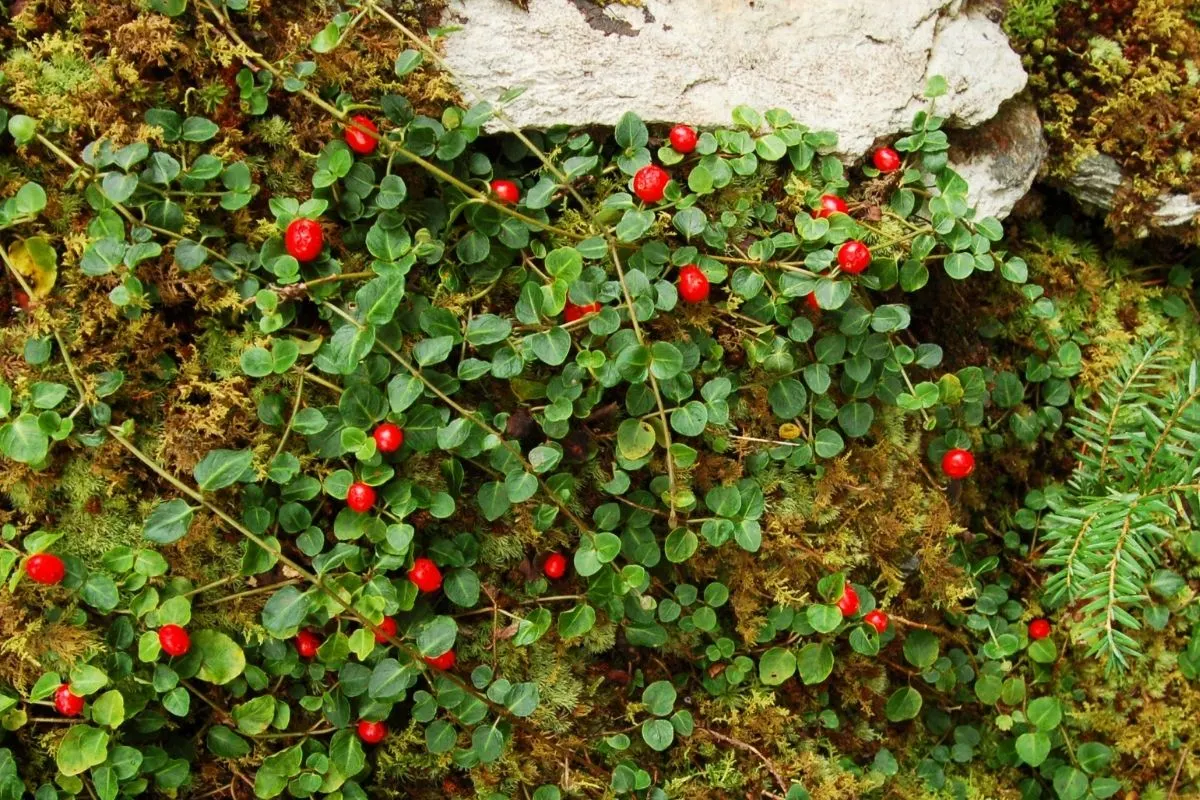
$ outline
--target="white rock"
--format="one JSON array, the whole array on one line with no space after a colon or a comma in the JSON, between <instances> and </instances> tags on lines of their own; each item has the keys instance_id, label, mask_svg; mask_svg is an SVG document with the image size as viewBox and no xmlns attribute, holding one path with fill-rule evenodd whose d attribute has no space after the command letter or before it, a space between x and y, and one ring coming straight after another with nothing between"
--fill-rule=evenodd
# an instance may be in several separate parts
<instances>
[{"instance_id":1,"label":"white rock","mask_svg":"<svg viewBox=\"0 0 1200 800\"><path fill-rule=\"evenodd\" d=\"M473 86L493 100L507 89L523 85L527 91L507 108L518 126L613 124L628 109L653 122L686 122L703 127L729 124L731 108L742 103L762 110L782 106L809 127L838 132L841 152L858 157L878 139L903 131L924 102L921 97L928 75L939 74L947 79L951 93L938 101L938 113L949 116L953 124L976 125L995 115L1000 104L1024 88L1027 76L996 23L981 14L963 11L959 3L933 0L643 0L642 8L611 4L601 9L586 0L530 0L527 12L509 0L453 0L442 24L463 26L445 40L445 55L468 99Z\"/></svg>"}]
</instances>

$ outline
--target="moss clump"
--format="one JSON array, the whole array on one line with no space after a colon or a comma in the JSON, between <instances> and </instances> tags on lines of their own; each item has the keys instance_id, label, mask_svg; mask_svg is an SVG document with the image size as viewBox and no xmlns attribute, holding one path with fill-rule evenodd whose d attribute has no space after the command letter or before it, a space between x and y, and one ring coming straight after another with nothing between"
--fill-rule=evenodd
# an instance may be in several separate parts
<instances>
[{"instance_id":1,"label":"moss clump","mask_svg":"<svg viewBox=\"0 0 1200 800\"><path fill-rule=\"evenodd\" d=\"M1156 205L1145 202L1166 193L1196 194L1200 189L1200 166L1194 164L1200 141L1200 18L1193 0L1019 0L1011 5L1004 25L1023 58L1052 149L1047 171L1053 178L1069 179L1083 159L1100 153L1115 159L1128 179L1109 217L1109 226L1122 235L1145 228Z\"/></svg>"}]
</instances>

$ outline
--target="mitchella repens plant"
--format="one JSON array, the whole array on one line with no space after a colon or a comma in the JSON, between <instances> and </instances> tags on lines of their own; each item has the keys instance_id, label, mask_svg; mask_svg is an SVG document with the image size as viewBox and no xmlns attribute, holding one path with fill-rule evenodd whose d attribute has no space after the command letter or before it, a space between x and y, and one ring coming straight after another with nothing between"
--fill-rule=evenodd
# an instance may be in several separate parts
<instances>
[{"instance_id":1,"label":"mitchella repens plant","mask_svg":"<svg viewBox=\"0 0 1200 800\"><path fill-rule=\"evenodd\" d=\"M245 378L262 386L257 417L277 435L275 449L210 449L187 476L171 474L147 452L151 433L113 414L105 394L69 386L32 392L0 433L4 455L32 468L45 464L53 442L112 443L147 466L174 496L157 503L145 521L146 548L117 547L98 564L67 554L61 574L26 568L58 605L82 601L81 614L112 617L111 657L45 675L11 704L53 701L63 715L90 714L59 743L56 763L63 786L93 786L103 800L144 789L187 790L189 759L153 747L134 758L119 737L146 721L212 711L199 744L223 759L255 758L255 796L366 796L369 745L384 748L398 730L454 770L498 767L522 729L541 730L549 715L537 677L516 662L553 640L559 648L595 647L618 630L628 647L653 651L686 639L702 674L643 666L628 691L630 731L596 733L596 765L553 742L546 747L616 794L664 798L649 760L691 736L730 743L679 696L686 689L719 698L750 682L769 694L788 681L824 685L846 658L875 659L894 640L914 672L878 667L886 724L914 721L927 701L1018 708L988 732L1008 742L1006 767L1035 771L1060 744L1061 701L1046 695L1024 705L1025 677L1002 675L1027 650L1031 665L1055 660L1054 640L1023 630L1020 604L938 639L932 627L883 612L870 588L876 574L829 572L792 602L772 602L752 637L736 634L729 586L717 578L693 586L689 566L718 553L758 554L772 489L757 480L775 469L815 474L892 424L920 435L927 467L958 451L988 457L982 427L995 409L1016 407L1027 388L979 367L945 370L939 343L918 341L907 299L939 272L956 281L991 272L1023 286L1027 267L999 247L1002 225L971 211L965 182L947 166L948 140L933 110L917 114L910 134L875 152L874 167L846 168L832 134L807 129L784 111L735 108L732 127L702 132L681 124L664 136L627 113L609 137L554 131L496 149L480 132L504 103L482 102L426 118L400 95L327 101L310 90L300 68L254 65L335 118L342 132L313 159L309 197L264 196L252 166L217 154L214 122L161 107L145 114L161 141L89 145L77 164L94 215L78 268L87 279L116 281L111 300L130 321L156 302L137 267L168 252L183 274L204 268L237 295L235 316L246 337L238 362ZM266 598L254 631L191 625L194 606L215 590L172 577L157 550L189 537L199 514L245 542L239 581L253 578ZM1060 758L1052 780L1083 783L1105 797L1107 758L1097 748L1087 770ZM277 232L254 241L234 235L226 215L246 208L271 217ZM58 539L45 531L25 535L6 563L33 562ZM717 481L696 479L709 455L738 454L739 472ZM808 794L764 756L770 790L793 800ZM341 14L312 43L319 53L335 47L355 23ZM13 138L74 161L25 119ZM6 219L26 226L45 204L29 191ZM423 52L410 49L396 59L400 77L419 67ZM741 189L768 175L782 189L773 196ZM496 535L520 551L499 559L485 540ZM1062 420L1049 413L1025 425L1052 433ZM570 788L545 785L532 796L551 800ZM414 174L424 181L421 198L408 194ZM217 29L236 36L222 12ZM946 91L934 78L930 101Z\"/></svg>"}]
</instances>

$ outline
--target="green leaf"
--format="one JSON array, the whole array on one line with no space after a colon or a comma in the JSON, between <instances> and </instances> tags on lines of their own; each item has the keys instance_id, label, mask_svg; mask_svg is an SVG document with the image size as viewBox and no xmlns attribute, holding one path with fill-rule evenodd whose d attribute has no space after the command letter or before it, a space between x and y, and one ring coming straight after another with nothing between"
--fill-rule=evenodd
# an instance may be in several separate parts
<instances>
[{"instance_id":1,"label":"green leaf","mask_svg":"<svg viewBox=\"0 0 1200 800\"><path fill-rule=\"evenodd\" d=\"M992 399L999 408L1010 408L1016 406L1024 399L1024 386L1018 377L1011 372L1006 372L997 373L995 380L995 386L992 392Z\"/></svg>"},{"instance_id":2,"label":"green leaf","mask_svg":"<svg viewBox=\"0 0 1200 800\"><path fill-rule=\"evenodd\" d=\"M637 419L632 418L624 420L619 426L617 433L617 447L622 457L628 460L637 460L644 457L652 451L656 442L656 437L653 429L647 422Z\"/></svg>"},{"instance_id":3,"label":"green leaf","mask_svg":"<svg viewBox=\"0 0 1200 800\"><path fill-rule=\"evenodd\" d=\"M642 702L650 713L662 717L668 716L673 712L678 693L670 682L660 680L652 683L643 691Z\"/></svg>"},{"instance_id":4,"label":"green leaf","mask_svg":"<svg viewBox=\"0 0 1200 800\"><path fill-rule=\"evenodd\" d=\"M1080 767L1089 774L1094 774L1108 766L1111 761L1113 754L1113 750L1101 742L1087 742L1079 745L1077 749L1076 756Z\"/></svg>"},{"instance_id":5,"label":"green leaf","mask_svg":"<svg viewBox=\"0 0 1200 800\"><path fill-rule=\"evenodd\" d=\"M259 378L269 375L273 372L274 361L269 351L261 347L251 347L242 353L239 360L240 366L243 372L250 377Z\"/></svg>"},{"instance_id":6,"label":"green leaf","mask_svg":"<svg viewBox=\"0 0 1200 800\"><path fill-rule=\"evenodd\" d=\"M161 544L170 544L185 536L192 522L194 509L183 500L177 498L157 505L146 518L143 534L146 539Z\"/></svg>"},{"instance_id":7,"label":"green leaf","mask_svg":"<svg viewBox=\"0 0 1200 800\"><path fill-rule=\"evenodd\" d=\"M590 605L580 604L559 615L558 627L559 635L564 639L568 639L581 637L593 628L596 620L596 612Z\"/></svg>"},{"instance_id":8,"label":"green leaf","mask_svg":"<svg viewBox=\"0 0 1200 800\"><path fill-rule=\"evenodd\" d=\"M83 697L93 694L108 684L109 680L107 675L103 670L88 664L77 664L70 672L70 681L73 693Z\"/></svg>"},{"instance_id":9,"label":"green leaf","mask_svg":"<svg viewBox=\"0 0 1200 800\"><path fill-rule=\"evenodd\" d=\"M1026 712L1029 721L1041 731L1050 731L1058 727L1062 719L1062 710L1060 701L1054 697L1042 697L1029 702Z\"/></svg>"},{"instance_id":10,"label":"green leaf","mask_svg":"<svg viewBox=\"0 0 1200 800\"><path fill-rule=\"evenodd\" d=\"M184 141L195 142L202 142L207 141L215 136L219 130L218 126L210 120L201 117L193 116L184 120L181 134Z\"/></svg>"},{"instance_id":11,"label":"green leaf","mask_svg":"<svg viewBox=\"0 0 1200 800\"><path fill-rule=\"evenodd\" d=\"M414 667L402 665L395 658L385 658L376 664L371 674L368 684L368 694L371 699L382 701L397 701L403 698L414 677Z\"/></svg>"},{"instance_id":12,"label":"green leaf","mask_svg":"<svg viewBox=\"0 0 1200 800\"><path fill-rule=\"evenodd\" d=\"M417 646L423 657L434 657L444 654L453 648L458 630L455 620L450 616L435 616L422 625L417 634Z\"/></svg>"},{"instance_id":13,"label":"green leaf","mask_svg":"<svg viewBox=\"0 0 1200 800\"><path fill-rule=\"evenodd\" d=\"M507 320L492 314L483 314L471 319L467 326L466 337L468 343L477 346L498 343L508 338L512 331L512 324Z\"/></svg>"},{"instance_id":14,"label":"green leaf","mask_svg":"<svg viewBox=\"0 0 1200 800\"><path fill-rule=\"evenodd\" d=\"M504 699L505 707L516 717L528 717L535 711L540 700L540 694L537 684L530 682L524 682L513 685Z\"/></svg>"},{"instance_id":15,"label":"green leaf","mask_svg":"<svg viewBox=\"0 0 1200 800\"><path fill-rule=\"evenodd\" d=\"M271 596L263 608L262 617L263 624L267 631L278 638L286 638L294 635L303 623L314 606L311 597L294 586L285 586Z\"/></svg>"},{"instance_id":16,"label":"green leaf","mask_svg":"<svg viewBox=\"0 0 1200 800\"><path fill-rule=\"evenodd\" d=\"M494 521L504 515L511 506L506 488L502 482L486 482L480 488L476 497L479 507L488 521Z\"/></svg>"},{"instance_id":17,"label":"green leaf","mask_svg":"<svg viewBox=\"0 0 1200 800\"><path fill-rule=\"evenodd\" d=\"M860 402L851 402L839 409L838 414L838 422L845 433L852 438L858 438L866 435L869 431L874 419L874 410L870 405Z\"/></svg>"},{"instance_id":18,"label":"green leaf","mask_svg":"<svg viewBox=\"0 0 1200 800\"><path fill-rule=\"evenodd\" d=\"M635 242L645 234L653 225L655 217L653 211L637 209L627 209L618 223L615 230L618 240L624 243Z\"/></svg>"},{"instance_id":19,"label":"green leaf","mask_svg":"<svg viewBox=\"0 0 1200 800\"><path fill-rule=\"evenodd\" d=\"M200 654L201 660L197 675L200 679L217 685L227 684L242 674L246 666L246 659L241 647L229 636L219 631L211 630L199 630L191 634L192 649Z\"/></svg>"},{"instance_id":20,"label":"green leaf","mask_svg":"<svg viewBox=\"0 0 1200 800\"><path fill-rule=\"evenodd\" d=\"M432 754L438 754L450 752L455 746L457 739L457 731L454 726L443 720L435 720L426 728L425 737L427 750Z\"/></svg>"},{"instance_id":21,"label":"green leaf","mask_svg":"<svg viewBox=\"0 0 1200 800\"><path fill-rule=\"evenodd\" d=\"M549 629L552 619L550 612L544 608L538 608L528 614L526 618L519 622L513 640L514 645L520 647L528 646L542 637Z\"/></svg>"},{"instance_id":22,"label":"green leaf","mask_svg":"<svg viewBox=\"0 0 1200 800\"><path fill-rule=\"evenodd\" d=\"M120 726L125 718L125 709L124 698L118 690L109 690L95 699L92 704L92 718L94 722L114 729Z\"/></svg>"},{"instance_id":23,"label":"green leaf","mask_svg":"<svg viewBox=\"0 0 1200 800\"><path fill-rule=\"evenodd\" d=\"M393 271L367 282L356 293L355 299L360 319L375 325L385 325L391 322L405 293L405 281L403 276Z\"/></svg>"},{"instance_id":24,"label":"green leaf","mask_svg":"<svg viewBox=\"0 0 1200 800\"><path fill-rule=\"evenodd\" d=\"M447 597L456 605L466 608L471 608L478 602L480 591L480 580L474 571L468 568L458 568L449 571L446 575L443 588Z\"/></svg>"},{"instance_id":25,"label":"green leaf","mask_svg":"<svg viewBox=\"0 0 1200 800\"><path fill-rule=\"evenodd\" d=\"M1070 766L1065 765L1055 770L1053 783L1058 800L1081 800L1088 792L1089 781L1086 775L1081 771Z\"/></svg>"},{"instance_id":26,"label":"green leaf","mask_svg":"<svg viewBox=\"0 0 1200 800\"><path fill-rule=\"evenodd\" d=\"M33 139L37 131L37 121L31 117L21 114L17 114L12 116L8 121L8 130L17 144L22 145L27 143Z\"/></svg>"},{"instance_id":27,"label":"green leaf","mask_svg":"<svg viewBox=\"0 0 1200 800\"><path fill-rule=\"evenodd\" d=\"M650 748L660 752L666 750L674 742L675 729L669 721L660 719L652 719L644 722L641 728L641 732L643 739Z\"/></svg>"},{"instance_id":28,"label":"green leaf","mask_svg":"<svg viewBox=\"0 0 1200 800\"><path fill-rule=\"evenodd\" d=\"M504 739L503 734L493 725L481 725L474 730L472 737L472 750L482 763L490 763L498 759L503 751Z\"/></svg>"},{"instance_id":29,"label":"green leaf","mask_svg":"<svg viewBox=\"0 0 1200 800\"><path fill-rule=\"evenodd\" d=\"M694 206L676 212L673 217L673 224L676 229L687 238L699 235L704 231L707 224L707 219L703 210Z\"/></svg>"},{"instance_id":30,"label":"green leaf","mask_svg":"<svg viewBox=\"0 0 1200 800\"><path fill-rule=\"evenodd\" d=\"M796 673L797 661L793 652L789 649L776 647L768 650L760 657L759 666L759 678L762 683L769 686L781 685Z\"/></svg>"},{"instance_id":31,"label":"green leaf","mask_svg":"<svg viewBox=\"0 0 1200 800\"><path fill-rule=\"evenodd\" d=\"M1000 270L1002 276L1007 280L1014 283L1025 283L1028 279L1028 267L1026 262L1022 258L1015 257L1002 262Z\"/></svg>"},{"instance_id":32,"label":"green leaf","mask_svg":"<svg viewBox=\"0 0 1200 800\"><path fill-rule=\"evenodd\" d=\"M672 411L670 418L671 427L677 432L686 436L698 436L703 433L708 423L709 417L707 407L699 401L690 401L685 405Z\"/></svg>"},{"instance_id":33,"label":"green leaf","mask_svg":"<svg viewBox=\"0 0 1200 800\"><path fill-rule=\"evenodd\" d=\"M49 437L42 430L38 422L38 417L28 413L23 413L14 420L0 427L0 452L15 461L26 464L38 464L47 457L49 446Z\"/></svg>"},{"instance_id":34,"label":"green leaf","mask_svg":"<svg viewBox=\"0 0 1200 800\"><path fill-rule=\"evenodd\" d=\"M387 390L389 405L393 413L401 413L411 406L416 400L420 398L424 390L424 385L417 376L401 373L394 376L388 385Z\"/></svg>"},{"instance_id":35,"label":"green leaf","mask_svg":"<svg viewBox=\"0 0 1200 800\"><path fill-rule=\"evenodd\" d=\"M265 732L275 717L275 699L269 695L264 695L232 707L232 716L240 732L250 735L255 735Z\"/></svg>"},{"instance_id":36,"label":"green leaf","mask_svg":"<svg viewBox=\"0 0 1200 800\"><path fill-rule=\"evenodd\" d=\"M21 186L14 198L14 204L19 215L30 216L40 213L46 207L47 199L44 189L37 182L28 182ZM26 240L27 243L33 241L46 241L35 236L34 239Z\"/></svg>"},{"instance_id":37,"label":"green leaf","mask_svg":"<svg viewBox=\"0 0 1200 800\"><path fill-rule=\"evenodd\" d=\"M113 578L106 574L96 572L89 574L80 590L80 596L84 601L98 610L106 613L115 609L120 601L119 590Z\"/></svg>"},{"instance_id":38,"label":"green leaf","mask_svg":"<svg viewBox=\"0 0 1200 800\"><path fill-rule=\"evenodd\" d=\"M249 450L238 450L217 449L208 452L202 460L194 467L193 475L200 489L204 491L215 491L230 486L239 481L252 477L251 467L254 454Z\"/></svg>"},{"instance_id":39,"label":"green leaf","mask_svg":"<svg viewBox=\"0 0 1200 800\"><path fill-rule=\"evenodd\" d=\"M831 674L834 664L833 652L828 644L812 642L802 647L797 656L797 668L802 680L805 685L813 685L824 681Z\"/></svg>"},{"instance_id":40,"label":"green leaf","mask_svg":"<svg viewBox=\"0 0 1200 800\"><path fill-rule=\"evenodd\" d=\"M59 743L55 758L59 771L68 776L78 775L91 768L102 764L108 757L109 734L102 730L85 724L78 724L70 727Z\"/></svg>"},{"instance_id":41,"label":"green leaf","mask_svg":"<svg viewBox=\"0 0 1200 800\"><path fill-rule=\"evenodd\" d=\"M918 629L911 632L905 640L903 648L906 660L912 665L921 669L928 669L936 662L939 654L940 644L936 636L925 630Z\"/></svg>"},{"instance_id":42,"label":"green leaf","mask_svg":"<svg viewBox=\"0 0 1200 800\"><path fill-rule=\"evenodd\" d=\"M645 147L649 140L648 129L642 120L632 112L625 112L619 120L614 130L614 137L618 145L627 150Z\"/></svg>"},{"instance_id":43,"label":"green leaf","mask_svg":"<svg viewBox=\"0 0 1200 800\"><path fill-rule=\"evenodd\" d=\"M564 329L560 327L553 327L548 330L540 332L531 336L528 341L535 356L543 362L552 366L559 366L565 361L570 351L572 342L570 334Z\"/></svg>"},{"instance_id":44,"label":"green leaf","mask_svg":"<svg viewBox=\"0 0 1200 800\"><path fill-rule=\"evenodd\" d=\"M454 338L449 335L445 335L422 340L413 347L413 354L420 366L424 367L442 362L449 356L454 344Z\"/></svg>"},{"instance_id":45,"label":"green leaf","mask_svg":"<svg viewBox=\"0 0 1200 800\"><path fill-rule=\"evenodd\" d=\"M914 719L918 714L922 706L922 697L916 690L910 687L902 687L894 692L889 698L885 706L885 713L889 721L896 722Z\"/></svg>"},{"instance_id":46,"label":"green leaf","mask_svg":"<svg viewBox=\"0 0 1200 800\"><path fill-rule=\"evenodd\" d=\"M418 68L422 63L424 58L423 53L412 49L406 49L399 54L396 59L394 65L394 72L399 77L403 77L409 74Z\"/></svg>"},{"instance_id":47,"label":"green leaf","mask_svg":"<svg viewBox=\"0 0 1200 800\"><path fill-rule=\"evenodd\" d=\"M334 22L330 22L321 29L312 39L310 43L311 49L315 52L321 54L332 51L337 46L341 36L341 31L338 25Z\"/></svg>"},{"instance_id":48,"label":"green leaf","mask_svg":"<svg viewBox=\"0 0 1200 800\"><path fill-rule=\"evenodd\" d=\"M819 633L829 633L836 629L843 621L843 616L840 610L834 605L818 604L811 604L806 610L806 618L809 624Z\"/></svg>"},{"instance_id":49,"label":"green leaf","mask_svg":"<svg viewBox=\"0 0 1200 800\"><path fill-rule=\"evenodd\" d=\"M1017 739L1015 748L1018 755L1025 763L1033 767L1039 766L1046 760L1051 748L1051 740L1046 733L1038 731L1021 734Z\"/></svg>"},{"instance_id":50,"label":"green leaf","mask_svg":"<svg viewBox=\"0 0 1200 800\"><path fill-rule=\"evenodd\" d=\"M961 280L970 276L974 270L975 266L975 262L973 257L970 253L957 252L949 255L944 262L945 269L947 274L954 279Z\"/></svg>"},{"instance_id":51,"label":"green leaf","mask_svg":"<svg viewBox=\"0 0 1200 800\"><path fill-rule=\"evenodd\" d=\"M227 727L223 726L215 726L209 730L206 739L208 747L214 755L223 758L240 758L249 754L251 750L250 744Z\"/></svg>"}]
</instances>

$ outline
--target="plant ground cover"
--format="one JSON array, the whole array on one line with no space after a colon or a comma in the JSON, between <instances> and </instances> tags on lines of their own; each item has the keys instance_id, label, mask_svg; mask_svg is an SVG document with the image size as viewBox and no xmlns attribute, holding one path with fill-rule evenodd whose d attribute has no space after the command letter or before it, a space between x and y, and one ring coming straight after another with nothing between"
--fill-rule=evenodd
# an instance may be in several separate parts
<instances>
[{"instance_id":1,"label":"plant ground cover","mask_svg":"<svg viewBox=\"0 0 1200 800\"><path fill-rule=\"evenodd\" d=\"M24 7L7 32L2 255L12 300L0 338L4 644L0 649L0 796L73 797L638 797L1173 798L1197 793L1200 638L1196 593L1197 329L1190 255L1102 250L1064 219L1009 227L975 216L947 159L935 78L909 133L850 167L830 155L837 141L778 110L735 109L727 129L652 129L630 113L613 130L482 133L506 99L457 98L426 39L409 33L422 16L370 3L343 11L155 0L148 9Z\"/></svg>"}]
</instances>

